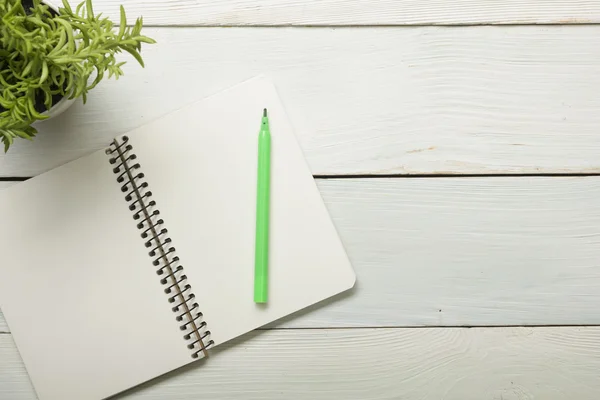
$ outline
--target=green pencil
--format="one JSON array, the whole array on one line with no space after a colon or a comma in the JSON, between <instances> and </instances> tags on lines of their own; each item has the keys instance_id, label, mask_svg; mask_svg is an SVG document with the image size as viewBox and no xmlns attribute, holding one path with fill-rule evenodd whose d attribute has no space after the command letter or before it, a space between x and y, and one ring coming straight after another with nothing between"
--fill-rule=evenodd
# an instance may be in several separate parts
<instances>
[{"instance_id":1,"label":"green pencil","mask_svg":"<svg viewBox=\"0 0 600 400\"><path fill-rule=\"evenodd\" d=\"M268 299L268 274L269 232L270 187L270 164L271 138L268 118L266 109L264 109L258 140L258 168L256 218L255 259L254 298L254 303L267 303Z\"/></svg>"}]
</instances>

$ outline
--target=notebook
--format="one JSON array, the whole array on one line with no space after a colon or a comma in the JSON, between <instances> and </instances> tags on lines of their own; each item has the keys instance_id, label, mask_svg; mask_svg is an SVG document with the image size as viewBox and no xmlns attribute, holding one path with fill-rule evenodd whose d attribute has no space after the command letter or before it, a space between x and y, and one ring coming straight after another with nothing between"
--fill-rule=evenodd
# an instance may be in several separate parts
<instances>
[{"instance_id":1,"label":"notebook","mask_svg":"<svg viewBox=\"0 0 600 400\"><path fill-rule=\"evenodd\" d=\"M97 400L109 397L206 356L214 348L238 336L353 287L356 277L301 151L272 82L260 76L177 111L115 139L109 147L0 192L0 209L4 210L0 227L0 305L40 400ZM262 112L266 106L270 117L272 144L269 304L261 307L253 302L254 244L256 189L257 138Z\"/></svg>"}]
</instances>

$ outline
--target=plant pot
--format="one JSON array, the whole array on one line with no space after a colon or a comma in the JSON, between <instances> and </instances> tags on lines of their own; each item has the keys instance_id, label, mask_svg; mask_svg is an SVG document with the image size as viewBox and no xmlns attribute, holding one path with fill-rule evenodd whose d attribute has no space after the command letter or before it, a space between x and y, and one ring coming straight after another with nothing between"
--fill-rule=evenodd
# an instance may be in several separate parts
<instances>
[{"instance_id":1,"label":"plant pot","mask_svg":"<svg viewBox=\"0 0 600 400\"><path fill-rule=\"evenodd\" d=\"M75 100L76 99L68 99L67 97L63 97L60 101L52 106L50 110L43 112L42 115L48 115L48 119L55 117L61 114L74 104Z\"/></svg>"}]
</instances>

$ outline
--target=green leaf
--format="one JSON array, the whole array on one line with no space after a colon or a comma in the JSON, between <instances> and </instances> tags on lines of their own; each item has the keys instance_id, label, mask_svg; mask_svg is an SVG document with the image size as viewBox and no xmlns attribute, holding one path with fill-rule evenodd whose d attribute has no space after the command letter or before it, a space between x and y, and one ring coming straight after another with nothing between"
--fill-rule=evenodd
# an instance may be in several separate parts
<instances>
[{"instance_id":1,"label":"green leaf","mask_svg":"<svg viewBox=\"0 0 600 400\"><path fill-rule=\"evenodd\" d=\"M4 129L0 129L0 134L2 134L3 135L2 140L4 143L4 149L5 153L6 153L13 142L13 138L12 133L10 130Z\"/></svg>"},{"instance_id":2,"label":"green leaf","mask_svg":"<svg viewBox=\"0 0 600 400\"><path fill-rule=\"evenodd\" d=\"M44 59L42 66L42 72L39 83L40 85L45 82L48 77L48 66L46 61Z\"/></svg>"},{"instance_id":3,"label":"green leaf","mask_svg":"<svg viewBox=\"0 0 600 400\"><path fill-rule=\"evenodd\" d=\"M70 51L74 51L75 49L75 44L73 34L73 29L71 25L66 21L60 18L55 18L54 20L63 26L66 32L67 36L67 45Z\"/></svg>"},{"instance_id":4,"label":"green leaf","mask_svg":"<svg viewBox=\"0 0 600 400\"><path fill-rule=\"evenodd\" d=\"M33 66L34 61L32 59L31 62L30 60L22 71L21 74L22 77L24 77L29 74Z\"/></svg>"},{"instance_id":5,"label":"green leaf","mask_svg":"<svg viewBox=\"0 0 600 400\"><path fill-rule=\"evenodd\" d=\"M122 46L122 49L131 54L138 62L142 67L144 67L144 63L142 58L141 56L136 49L131 48L127 46Z\"/></svg>"},{"instance_id":6,"label":"green leaf","mask_svg":"<svg viewBox=\"0 0 600 400\"><path fill-rule=\"evenodd\" d=\"M62 0L62 3L64 8L68 13L72 14L72 9L68 1L69 0Z\"/></svg>"},{"instance_id":7,"label":"green leaf","mask_svg":"<svg viewBox=\"0 0 600 400\"><path fill-rule=\"evenodd\" d=\"M49 118L49 116L47 115L40 114L35 108L34 102L34 98L30 97L29 97L27 102L28 106L29 115L34 119L37 120L41 120Z\"/></svg>"},{"instance_id":8,"label":"green leaf","mask_svg":"<svg viewBox=\"0 0 600 400\"><path fill-rule=\"evenodd\" d=\"M46 91L45 93L44 91L44 104L48 110L52 105L52 95L50 92Z\"/></svg>"},{"instance_id":9,"label":"green leaf","mask_svg":"<svg viewBox=\"0 0 600 400\"><path fill-rule=\"evenodd\" d=\"M16 129L14 130L13 131L14 135L32 141L33 139L33 137L23 130Z\"/></svg>"},{"instance_id":10,"label":"green leaf","mask_svg":"<svg viewBox=\"0 0 600 400\"><path fill-rule=\"evenodd\" d=\"M65 29L61 29L59 32L59 39L55 46L50 52L47 56L51 56L56 55L62 52L64 46L65 46L67 39L67 33Z\"/></svg>"},{"instance_id":11,"label":"green leaf","mask_svg":"<svg viewBox=\"0 0 600 400\"><path fill-rule=\"evenodd\" d=\"M76 15L78 16L80 15L80 11L82 11L83 7L85 4L86 3L82 2L76 7Z\"/></svg>"},{"instance_id":12,"label":"green leaf","mask_svg":"<svg viewBox=\"0 0 600 400\"><path fill-rule=\"evenodd\" d=\"M32 22L47 29L50 29L50 25L46 23L39 18L31 16L27 18L29 22Z\"/></svg>"},{"instance_id":13,"label":"green leaf","mask_svg":"<svg viewBox=\"0 0 600 400\"><path fill-rule=\"evenodd\" d=\"M155 44L156 42L155 40L145 36L136 36L135 39L136 41L145 43L150 44Z\"/></svg>"},{"instance_id":14,"label":"green leaf","mask_svg":"<svg viewBox=\"0 0 600 400\"><path fill-rule=\"evenodd\" d=\"M126 14L123 5L121 5L120 8L120 26L119 31L117 37L118 40L121 40L125 32L126 26Z\"/></svg>"},{"instance_id":15,"label":"green leaf","mask_svg":"<svg viewBox=\"0 0 600 400\"><path fill-rule=\"evenodd\" d=\"M141 32L143 20L141 17L137 19L132 30L131 34L134 36L136 36L140 34Z\"/></svg>"},{"instance_id":16,"label":"green leaf","mask_svg":"<svg viewBox=\"0 0 600 400\"><path fill-rule=\"evenodd\" d=\"M92 19L94 18L94 14L91 0L86 0L86 9L88 17L88 19Z\"/></svg>"}]
</instances>

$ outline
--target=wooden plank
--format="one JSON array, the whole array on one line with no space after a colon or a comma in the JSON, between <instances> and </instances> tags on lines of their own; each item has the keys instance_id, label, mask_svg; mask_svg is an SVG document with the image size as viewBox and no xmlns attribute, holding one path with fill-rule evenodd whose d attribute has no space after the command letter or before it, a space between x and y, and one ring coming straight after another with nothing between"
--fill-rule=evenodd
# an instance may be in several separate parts
<instances>
[{"instance_id":1,"label":"wooden plank","mask_svg":"<svg viewBox=\"0 0 600 400\"><path fill-rule=\"evenodd\" d=\"M234 26L257 25L279 26L296 25L326 26L331 25L421 25L438 24L453 25L476 24L581 24L598 23L600 19L600 5L594 1L541 0L530 2L523 0L449 0L343 0L269 0L263 1L251 0L191 1L182 2L178 0L149 1L131 0L124 4L130 17L143 15L145 23L150 25L187 26ZM116 0L96 0L93 5L96 11L103 11L117 22L120 2Z\"/></svg>"},{"instance_id":2,"label":"wooden plank","mask_svg":"<svg viewBox=\"0 0 600 400\"><path fill-rule=\"evenodd\" d=\"M574 328L389 329L305 330L255 332L214 351L212 357L155 380L117 398L125 400L175 399L186 400L205 398L219 400L244 398L249 400L288 399L387 399L430 400L531 399L560 400L567 398L582 400L596 400L600 393L598 373L600 366L600 328L595 327ZM0 393L4 398L14 400L36 400L35 395L10 335L0 335Z\"/></svg>"},{"instance_id":3,"label":"wooden plank","mask_svg":"<svg viewBox=\"0 0 600 400\"><path fill-rule=\"evenodd\" d=\"M358 276L355 289L323 304L300 313L275 326L283 328L336 327L435 326L538 325L600 325L600 315L597 309L600 297L600 177L536 178L416 178L319 181L319 187Z\"/></svg>"},{"instance_id":4,"label":"wooden plank","mask_svg":"<svg viewBox=\"0 0 600 400\"><path fill-rule=\"evenodd\" d=\"M6 154L0 154L0 176L32 176L107 145L111 138L194 101L262 73L274 79L312 171L316 174L484 174L600 172L600 135L596 134L600 121L600 47L590 38L600 35L600 26L542 26L484 27L442 27L338 29L256 28L152 28L145 33L157 39L160 44L145 47L146 70L132 63L126 66L126 76L117 82L107 80L90 95L88 105L77 104L63 116L40 124L41 133L34 143L22 141Z\"/></svg>"},{"instance_id":5,"label":"wooden plank","mask_svg":"<svg viewBox=\"0 0 600 400\"><path fill-rule=\"evenodd\" d=\"M0 334L5 332L9 332L9 329L7 324L2 313L1 308L0 310ZM11 186L18 183L18 181L0 181L0 190ZM2 391L0 388L0 393L1 395ZM3 212L8 212L5 210L3 210Z\"/></svg>"}]
</instances>

